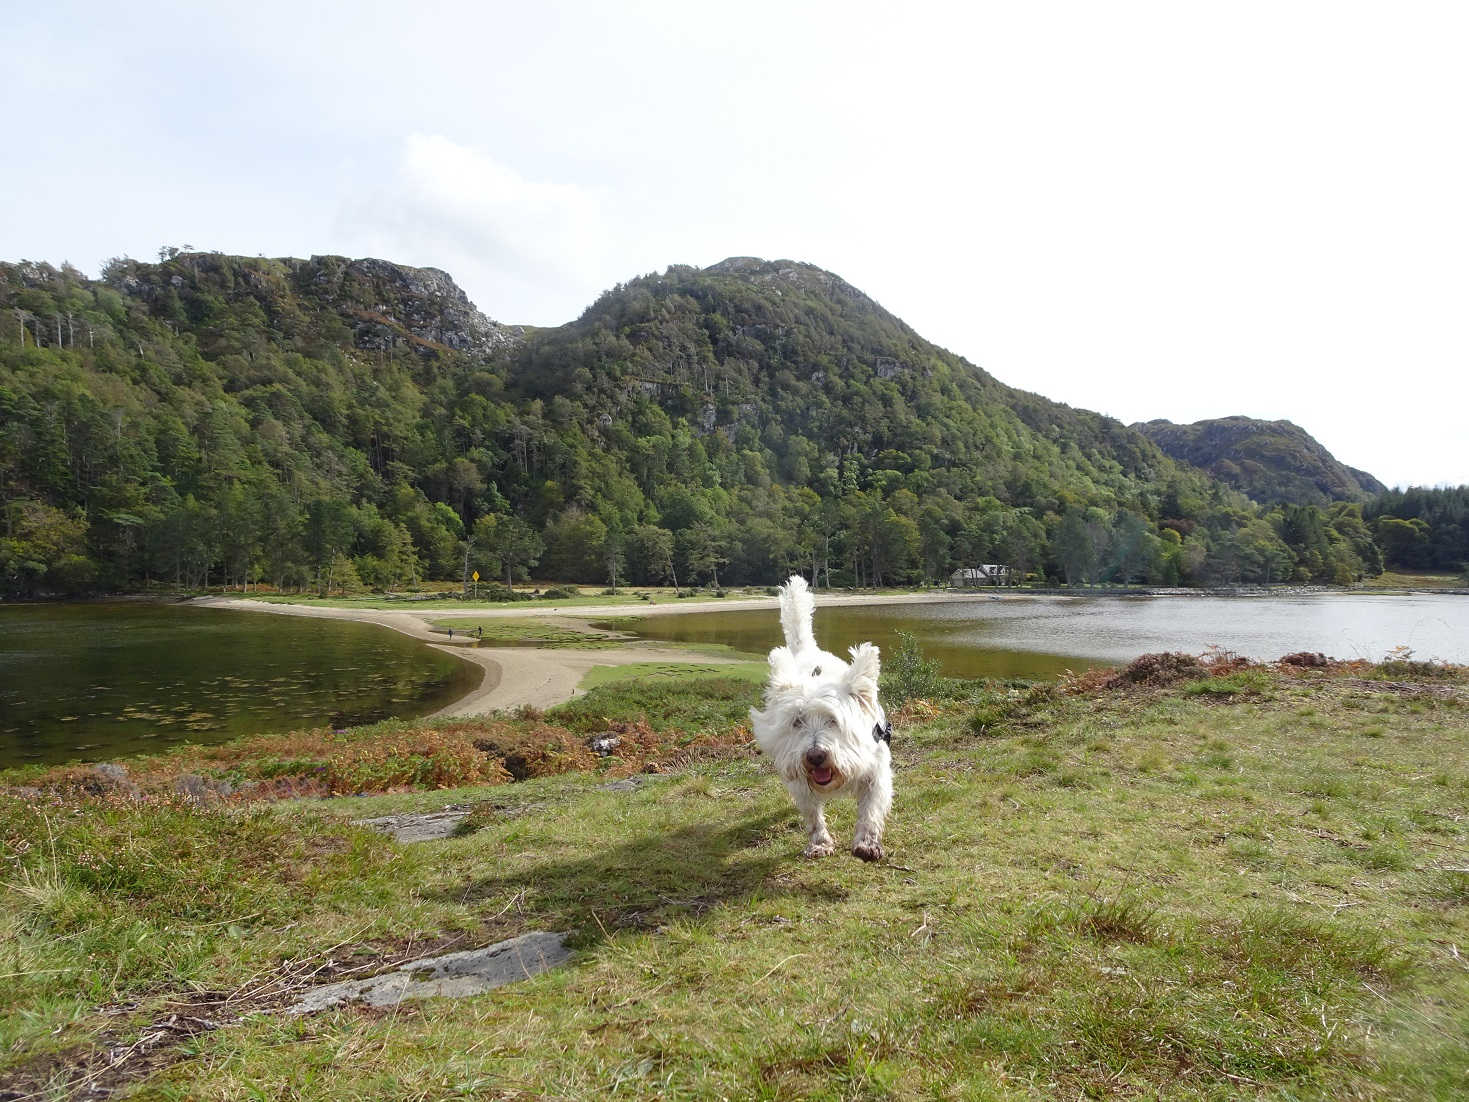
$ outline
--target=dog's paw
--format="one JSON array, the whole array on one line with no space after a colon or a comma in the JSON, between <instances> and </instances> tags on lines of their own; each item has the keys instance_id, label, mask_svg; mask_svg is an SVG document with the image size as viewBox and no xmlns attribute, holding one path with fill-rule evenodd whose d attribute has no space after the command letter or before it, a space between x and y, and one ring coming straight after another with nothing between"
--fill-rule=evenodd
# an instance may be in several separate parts
<instances>
[{"instance_id":1,"label":"dog's paw","mask_svg":"<svg viewBox=\"0 0 1469 1102\"><path fill-rule=\"evenodd\" d=\"M812 841L805 849L803 855L807 858L815 859L830 856L834 851L834 843L829 839L821 841Z\"/></svg>"},{"instance_id":2,"label":"dog's paw","mask_svg":"<svg viewBox=\"0 0 1469 1102\"><path fill-rule=\"evenodd\" d=\"M860 842L855 845L852 851L853 855L867 862L873 862L881 860L883 856L883 850L879 841L874 840L869 842Z\"/></svg>"}]
</instances>

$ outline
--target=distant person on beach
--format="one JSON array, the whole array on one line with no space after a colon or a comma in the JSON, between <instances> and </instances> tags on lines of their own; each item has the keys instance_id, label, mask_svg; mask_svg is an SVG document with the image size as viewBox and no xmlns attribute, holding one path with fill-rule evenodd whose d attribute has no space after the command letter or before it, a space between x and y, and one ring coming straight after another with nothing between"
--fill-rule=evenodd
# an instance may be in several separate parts
<instances>
[{"instance_id":1,"label":"distant person on beach","mask_svg":"<svg viewBox=\"0 0 1469 1102\"><path fill-rule=\"evenodd\" d=\"M454 632L452 628L447 629L449 639L450 638L451 640L454 636Z\"/></svg>"}]
</instances>

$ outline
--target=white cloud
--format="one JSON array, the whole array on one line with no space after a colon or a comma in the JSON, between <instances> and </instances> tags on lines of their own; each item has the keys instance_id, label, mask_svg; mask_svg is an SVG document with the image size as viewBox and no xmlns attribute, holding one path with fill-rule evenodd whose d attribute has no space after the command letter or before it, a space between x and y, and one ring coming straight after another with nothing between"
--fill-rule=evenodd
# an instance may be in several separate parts
<instances>
[{"instance_id":1,"label":"white cloud","mask_svg":"<svg viewBox=\"0 0 1469 1102\"><path fill-rule=\"evenodd\" d=\"M609 251L603 198L598 191L563 182L529 179L488 152L438 135L413 134L403 140L394 168L379 185L348 197L338 218L337 233L356 252L448 270L485 312L502 321L557 325L568 320L565 303L579 295L589 300L601 286Z\"/></svg>"}]
</instances>

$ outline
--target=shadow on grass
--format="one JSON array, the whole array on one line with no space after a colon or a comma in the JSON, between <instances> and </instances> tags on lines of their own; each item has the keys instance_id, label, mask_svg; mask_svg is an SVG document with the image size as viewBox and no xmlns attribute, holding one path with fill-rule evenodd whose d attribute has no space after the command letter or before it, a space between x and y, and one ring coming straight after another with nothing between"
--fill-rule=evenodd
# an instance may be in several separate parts
<instances>
[{"instance_id":1,"label":"shadow on grass","mask_svg":"<svg viewBox=\"0 0 1469 1102\"><path fill-rule=\"evenodd\" d=\"M600 847L574 859L546 861L435 894L458 903L517 900L517 924L570 932L573 946L590 947L620 930L654 929L674 921L696 919L714 908L801 889L772 879L778 869L800 860L795 818L787 808L732 822L699 822L666 832L651 832Z\"/></svg>"}]
</instances>

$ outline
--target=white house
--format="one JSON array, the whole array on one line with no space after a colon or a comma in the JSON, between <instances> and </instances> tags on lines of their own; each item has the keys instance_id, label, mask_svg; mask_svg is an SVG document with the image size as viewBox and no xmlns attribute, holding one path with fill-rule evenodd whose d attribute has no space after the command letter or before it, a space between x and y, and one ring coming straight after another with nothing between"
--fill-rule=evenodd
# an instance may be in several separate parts
<instances>
[{"instance_id":1,"label":"white house","mask_svg":"<svg viewBox=\"0 0 1469 1102\"><path fill-rule=\"evenodd\" d=\"M998 564L983 564L975 567L962 568L953 572L950 577L949 583L952 588L974 588L988 586L1010 585L1014 583L1014 571L1010 566Z\"/></svg>"}]
</instances>

